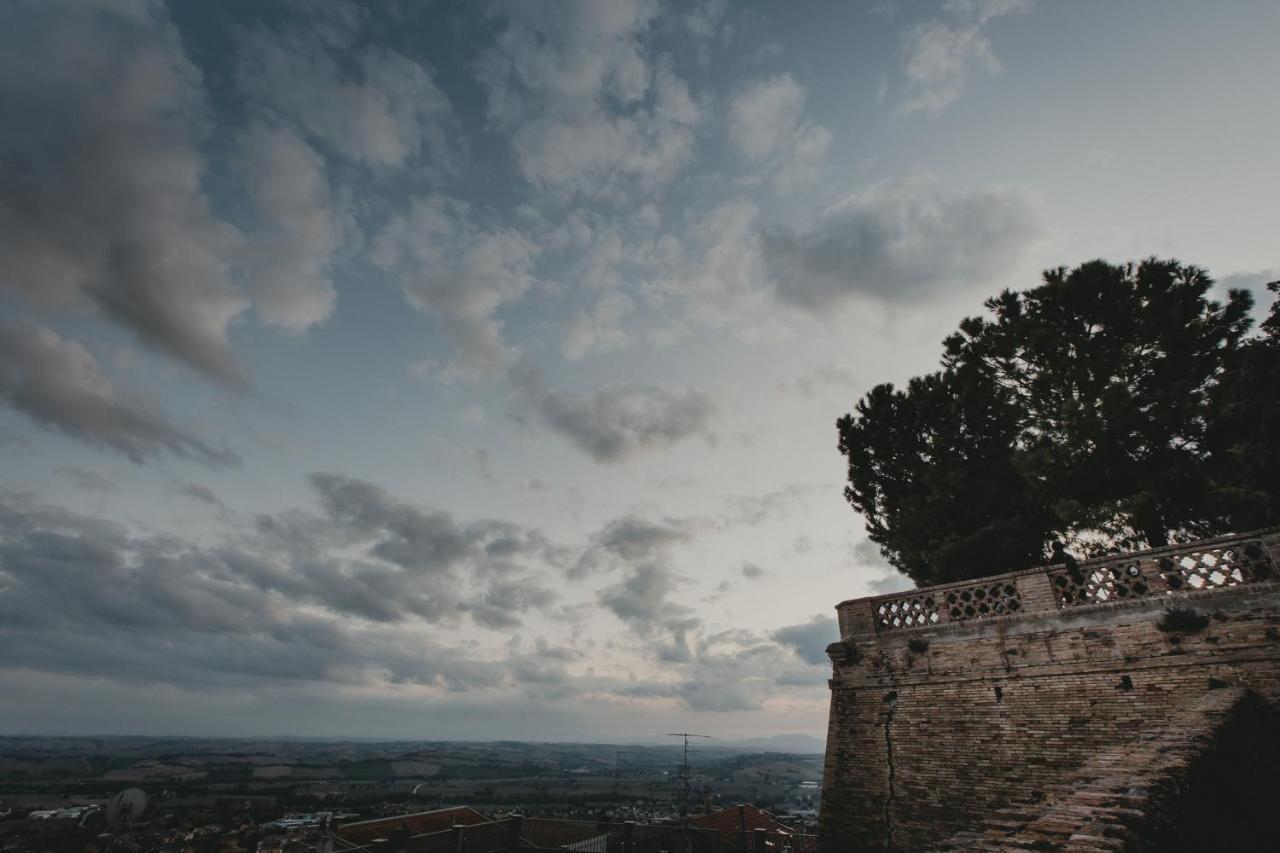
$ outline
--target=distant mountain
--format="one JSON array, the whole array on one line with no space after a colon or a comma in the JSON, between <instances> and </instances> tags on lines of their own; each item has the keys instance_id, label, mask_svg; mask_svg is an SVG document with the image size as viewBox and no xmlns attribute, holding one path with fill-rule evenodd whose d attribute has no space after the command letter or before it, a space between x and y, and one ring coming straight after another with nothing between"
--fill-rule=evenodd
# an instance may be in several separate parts
<instances>
[{"instance_id":1,"label":"distant mountain","mask_svg":"<svg viewBox=\"0 0 1280 853\"><path fill-rule=\"evenodd\" d=\"M803 734L783 734L766 737L760 737L729 742L723 745L735 748L766 752L777 752L801 754L825 753L825 740L814 736Z\"/></svg>"}]
</instances>

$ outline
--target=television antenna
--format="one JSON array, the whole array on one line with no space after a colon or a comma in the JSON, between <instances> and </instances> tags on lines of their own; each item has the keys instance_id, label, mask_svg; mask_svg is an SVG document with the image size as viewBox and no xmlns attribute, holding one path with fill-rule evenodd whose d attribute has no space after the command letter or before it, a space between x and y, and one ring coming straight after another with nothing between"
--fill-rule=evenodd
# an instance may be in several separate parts
<instances>
[{"instance_id":1,"label":"television antenna","mask_svg":"<svg viewBox=\"0 0 1280 853\"><path fill-rule=\"evenodd\" d=\"M129 840L129 846L136 847L132 837L133 821L145 811L147 804L146 793L141 789L134 787L119 791L109 799L106 809L107 824L112 830L111 838L105 849L105 853L110 853L123 831Z\"/></svg>"},{"instance_id":2,"label":"television antenna","mask_svg":"<svg viewBox=\"0 0 1280 853\"><path fill-rule=\"evenodd\" d=\"M698 738L715 739L714 736L703 734L684 732L666 733L667 736L681 737L683 741L683 752L682 789L680 809L680 817L687 822L688 812L689 786L689 777L688 754L690 738Z\"/></svg>"}]
</instances>

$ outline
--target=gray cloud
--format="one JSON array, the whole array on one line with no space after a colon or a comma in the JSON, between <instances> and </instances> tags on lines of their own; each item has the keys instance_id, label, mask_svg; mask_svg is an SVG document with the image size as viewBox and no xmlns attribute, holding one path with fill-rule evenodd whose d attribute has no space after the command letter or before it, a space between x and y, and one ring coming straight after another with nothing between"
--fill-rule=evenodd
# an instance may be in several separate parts
<instances>
[{"instance_id":1,"label":"gray cloud","mask_svg":"<svg viewBox=\"0 0 1280 853\"><path fill-rule=\"evenodd\" d=\"M741 573L745 578L754 580L764 576L767 572L760 566L746 560L741 567Z\"/></svg>"},{"instance_id":2,"label":"gray cloud","mask_svg":"<svg viewBox=\"0 0 1280 853\"><path fill-rule=\"evenodd\" d=\"M673 617L680 622L688 618L689 609L669 602L668 596L676 586L676 577L667 567L654 563L645 563L634 568L618 583L600 592L599 600L620 619L646 634L651 633L656 627L667 624Z\"/></svg>"},{"instance_id":3,"label":"gray cloud","mask_svg":"<svg viewBox=\"0 0 1280 853\"><path fill-rule=\"evenodd\" d=\"M725 498L726 510L717 522L721 526L747 525L758 526L769 520L789 517L793 510L806 511L808 504L808 496L820 491L819 487L802 484L790 484L781 488L760 495L748 496L729 496Z\"/></svg>"},{"instance_id":4,"label":"gray cloud","mask_svg":"<svg viewBox=\"0 0 1280 853\"><path fill-rule=\"evenodd\" d=\"M777 387L780 392L797 394L806 398L819 398L829 395L848 395L859 386L858 378L850 371L835 364L824 364L809 370L793 379L779 382Z\"/></svg>"},{"instance_id":5,"label":"gray cloud","mask_svg":"<svg viewBox=\"0 0 1280 853\"><path fill-rule=\"evenodd\" d=\"M520 402L542 425L563 437L598 463L609 464L621 462L644 450L665 448L694 435L710 436L709 425L715 410L710 394L697 389L669 389L646 385L626 384L605 385L587 393L546 387L539 373L529 368L515 368L510 373Z\"/></svg>"},{"instance_id":6,"label":"gray cloud","mask_svg":"<svg viewBox=\"0 0 1280 853\"><path fill-rule=\"evenodd\" d=\"M665 563L654 561L632 566L618 583L602 590L597 595L599 602L627 625L636 636L644 640L649 652L659 661L672 664L689 662L694 658L689 639L692 633L700 628L702 623L691 608L671 600L671 595L681 580Z\"/></svg>"},{"instance_id":7,"label":"gray cloud","mask_svg":"<svg viewBox=\"0 0 1280 853\"><path fill-rule=\"evenodd\" d=\"M606 522L602 529L592 536L589 545L567 571L570 580L580 580L598 569L653 561L665 560L672 545L691 539L694 524L686 520L670 518L654 521L630 514Z\"/></svg>"},{"instance_id":8,"label":"gray cloud","mask_svg":"<svg viewBox=\"0 0 1280 853\"><path fill-rule=\"evenodd\" d=\"M477 572L495 538L475 533L494 524L452 525L457 529L424 531L415 511L355 482L330 483L324 516L310 519L312 530L341 530L295 551L290 537L259 535L211 546L194 544L173 536L141 536L116 523L32 503L27 496L0 494L0 642L24 668L54 672L87 672L102 676L176 684L243 685L298 680L355 683L377 682L437 684L456 690L491 687L521 679L509 661L480 661L465 649L442 649L420 636L420 620L450 622L469 610L480 624L511 628L526 609L549 606L553 596L530 575L508 576L486 583ZM362 541L374 552L392 527L436 560L456 560L467 569L445 577L439 568L425 575L372 559L351 558L345 551ZM470 543L470 547L429 548L423 538ZM351 505L371 495L368 513L358 514ZM548 661L565 660L563 653L543 646ZM496 549L507 555L519 547L506 540ZM424 568L431 560L417 559L407 564Z\"/></svg>"},{"instance_id":9,"label":"gray cloud","mask_svg":"<svg viewBox=\"0 0 1280 853\"><path fill-rule=\"evenodd\" d=\"M895 571L873 580L867 583L868 588L873 595L884 595L915 589L915 583L907 576Z\"/></svg>"},{"instance_id":10,"label":"gray cloud","mask_svg":"<svg viewBox=\"0 0 1280 853\"><path fill-rule=\"evenodd\" d=\"M369 554L417 574L446 574L465 563L478 571L503 573L514 567L512 560L523 557L557 558L554 547L541 533L506 522L491 519L458 524L448 512L421 509L398 500L380 487L367 481L330 473L316 473L310 479L320 498L328 520L353 539L369 543Z\"/></svg>"},{"instance_id":11,"label":"gray cloud","mask_svg":"<svg viewBox=\"0 0 1280 853\"><path fill-rule=\"evenodd\" d=\"M776 686L823 688L822 680L793 661L790 628L774 640L748 629L705 635L701 621L672 598L680 579L662 562L641 562L596 598L627 624L670 679L645 681L570 671L583 653L539 638L531 649L514 637L499 658L478 657L469 644L443 645L422 630L424 623L449 622L463 612L484 626L507 632L518 624L510 614L549 606L554 598L532 573L488 575L477 566L496 552L506 557L540 548L540 536L502 523L445 524L437 515L399 502L372 484L330 476L315 480L324 511L317 517L298 510L259 525L258 532L209 546L166 535L140 535L121 524L32 503L29 497L0 493L0 642L13 660L28 672L93 676L115 683L155 683L201 689L271 690L290 685L432 685L451 691L520 690L525 698L555 702L583 695L677 699L692 710L724 712L759 709ZM452 614L435 613L431 602L443 569L413 572L370 556L388 539L417 540L421 551L425 528L450 545L426 549L434 558L405 561L420 568L434 561L454 562ZM506 536L476 533L506 528Z\"/></svg>"},{"instance_id":12,"label":"gray cloud","mask_svg":"<svg viewBox=\"0 0 1280 853\"><path fill-rule=\"evenodd\" d=\"M626 561L637 561L651 559L678 542L687 541L690 537L689 524L673 518L655 522L631 514L609 521L593 539L594 543Z\"/></svg>"},{"instance_id":13,"label":"gray cloud","mask_svg":"<svg viewBox=\"0 0 1280 853\"><path fill-rule=\"evenodd\" d=\"M792 649L806 663L817 665L827 663L826 647L839 638L835 620L832 616L817 614L807 622L785 627L774 632L773 637L777 642Z\"/></svg>"},{"instance_id":14,"label":"gray cloud","mask_svg":"<svg viewBox=\"0 0 1280 853\"><path fill-rule=\"evenodd\" d=\"M0 178L0 253L5 259L0 286L53 307L90 305L134 333L141 342L231 386L246 386L246 373L227 345L226 325L249 304L230 279L225 259L241 238L236 230L214 217L200 185L205 166L200 150L211 126L199 71L190 63L162 4L150 2L99 4L53 1L5 4L0 14L0 113L7 117L0 127L0 159L7 164Z\"/></svg>"},{"instance_id":15,"label":"gray cloud","mask_svg":"<svg viewBox=\"0 0 1280 853\"><path fill-rule=\"evenodd\" d=\"M907 181L882 183L855 192L823 212L811 228L799 229L779 226L764 230L761 248L780 300L809 311L821 313L848 296L860 295L889 300L919 299L944 287L971 284L1001 272L1018 260L1038 233L1035 208L1024 193L1012 189L992 188L956 193L944 192L933 179L920 178Z\"/></svg>"},{"instance_id":16,"label":"gray cloud","mask_svg":"<svg viewBox=\"0 0 1280 853\"><path fill-rule=\"evenodd\" d=\"M79 488L85 491L105 494L118 491L118 487L114 482L95 471L72 465L62 465L55 468L55 472L71 481Z\"/></svg>"},{"instance_id":17,"label":"gray cloud","mask_svg":"<svg viewBox=\"0 0 1280 853\"><path fill-rule=\"evenodd\" d=\"M215 467L238 464L239 458L231 451L211 445L194 434L171 423L146 402L115 390L89 351L79 344L61 337L51 329L28 321L15 325L0 323L0 397L33 419L93 445L112 448L138 464L163 454L185 457Z\"/></svg>"},{"instance_id":18,"label":"gray cloud","mask_svg":"<svg viewBox=\"0 0 1280 853\"><path fill-rule=\"evenodd\" d=\"M221 510L229 509L211 488L195 483L185 483L176 488L178 493Z\"/></svg>"}]
</instances>

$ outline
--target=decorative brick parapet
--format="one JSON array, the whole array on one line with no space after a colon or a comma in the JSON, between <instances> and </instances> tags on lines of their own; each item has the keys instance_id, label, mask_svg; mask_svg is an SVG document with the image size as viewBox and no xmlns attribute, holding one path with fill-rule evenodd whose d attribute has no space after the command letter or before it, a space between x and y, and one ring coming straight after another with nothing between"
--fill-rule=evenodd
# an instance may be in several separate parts
<instances>
[{"instance_id":1,"label":"decorative brick parapet","mask_svg":"<svg viewBox=\"0 0 1280 853\"><path fill-rule=\"evenodd\" d=\"M1073 565L1059 564L972 580L938 585L907 592L847 601L837 605L842 639L975 620L1049 613L1069 608L1191 592L1205 591L1273 580L1280 576L1280 527L1118 555L1108 555Z\"/></svg>"},{"instance_id":2,"label":"decorative brick parapet","mask_svg":"<svg viewBox=\"0 0 1280 853\"><path fill-rule=\"evenodd\" d=\"M966 830L983 830L983 820L1069 780L1088 763L1158 734L1168 718L1204 699L1212 705L1231 689L1248 690L1270 702L1280 695L1280 528L1092 560L1073 567L1059 565L839 604L841 640L828 648L832 661L831 702L820 826L827 851L930 849ZM1169 608L1197 611L1182 628L1163 623ZM1073 800L1065 809L1085 808Z\"/></svg>"}]
</instances>

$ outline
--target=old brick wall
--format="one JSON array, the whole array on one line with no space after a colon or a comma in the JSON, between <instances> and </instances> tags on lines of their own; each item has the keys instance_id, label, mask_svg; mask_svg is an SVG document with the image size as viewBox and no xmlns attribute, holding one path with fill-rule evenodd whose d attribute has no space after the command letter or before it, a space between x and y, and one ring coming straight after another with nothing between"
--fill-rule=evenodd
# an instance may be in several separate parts
<instances>
[{"instance_id":1,"label":"old brick wall","mask_svg":"<svg viewBox=\"0 0 1280 853\"><path fill-rule=\"evenodd\" d=\"M1053 567L897 595L851 601L839 605L842 640L830 648L833 672L821 823L823 842L831 853L864 850L927 850L1017 802L1034 802L1093 759L1155 732L1215 690L1238 688L1272 700L1280 696L1280 534L1268 531L1082 564L1076 569ZM1177 631L1160 630L1161 617L1169 606L1195 610L1209 619L1203 627Z\"/></svg>"},{"instance_id":2,"label":"old brick wall","mask_svg":"<svg viewBox=\"0 0 1280 853\"><path fill-rule=\"evenodd\" d=\"M1280 803L1280 736L1276 709L1254 693L1238 686L1213 690L1131 741L1099 752L1078 770L1055 781L1046 789L987 815L977 829L960 832L934 851L980 851L987 853L1035 850L1116 851L1148 850L1163 853L1201 853L1212 850L1271 851L1278 845L1270 817Z\"/></svg>"}]
</instances>

